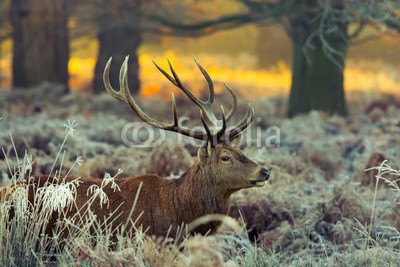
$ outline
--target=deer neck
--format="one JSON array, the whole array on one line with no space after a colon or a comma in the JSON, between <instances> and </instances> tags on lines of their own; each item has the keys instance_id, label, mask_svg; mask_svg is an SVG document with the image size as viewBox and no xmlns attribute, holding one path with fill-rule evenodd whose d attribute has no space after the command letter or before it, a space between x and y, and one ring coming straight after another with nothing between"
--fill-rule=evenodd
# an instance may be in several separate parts
<instances>
[{"instance_id":1,"label":"deer neck","mask_svg":"<svg viewBox=\"0 0 400 267\"><path fill-rule=\"evenodd\" d=\"M215 181L214 177L210 177L207 169L203 168L196 162L192 167L177 180L178 185L175 194L175 199L181 208L182 214L185 217L193 217L193 219L208 214L227 214L229 211L229 195L223 194ZM191 218L185 218L189 220Z\"/></svg>"}]
</instances>

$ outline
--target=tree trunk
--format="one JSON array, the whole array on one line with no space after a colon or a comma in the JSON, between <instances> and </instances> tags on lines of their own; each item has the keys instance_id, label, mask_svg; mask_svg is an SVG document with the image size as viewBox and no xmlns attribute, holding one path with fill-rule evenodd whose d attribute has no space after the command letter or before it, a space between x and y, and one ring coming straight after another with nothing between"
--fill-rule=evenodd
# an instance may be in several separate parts
<instances>
[{"instance_id":1,"label":"tree trunk","mask_svg":"<svg viewBox=\"0 0 400 267\"><path fill-rule=\"evenodd\" d=\"M125 58L125 56L130 55L128 66L128 82L131 93L135 94L140 90L139 69L139 65L137 51L142 39L141 33L139 31L130 29L126 27L120 26L121 27L105 30L98 34L99 48L99 52L96 64L93 85L93 90L96 94L98 93L105 92L103 81L103 73L106 63L111 56L113 59L110 69L110 83L115 88L119 88L119 74L120 68Z\"/></svg>"},{"instance_id":2,"label":"tree trunk","mask_svg":"<svg viewBox=\"0 0 400 267\"><path fill-rule=\"evenodd\" d=\"M288 115L293 116L300 113L306 113L312 110L320 110L331 114L346 115L346 110L343 83L343 69L339 67L329 58L328 58L320 45L315 47L309 54L309 61L308 63L303 50L304 43L293 43L293 53L292 82L289 100L289 106ZM344 52L345 45L339 51ZM341 59L341 64L344 64L344 59Z\"/></svg>"},{"instance_id":3,"label":"tree trunk","mask_svg":"<svg viewBox=\"0 0 400 267\"><path fill-rule=\"evenodd\" d=\"M323 43L318 36L310 43L313 47L307 50L307 55L304 51L306 42L310 35L316 32L322 21L316 20L310 24L310 14L303 14L291 21L293 48L292 83L289 100L288 115L290 117L300 113L306 113L312 110L318 110L326 112L330 114L346 115L346 108L343 83L343 74L345 55L347 44L345 39L340 34L334 33L324 33L326 43L337 52L341 53L343 56L332 55L334 59L330 58L327 53ZM347 28L347 24L338 24L340 31L345 33Z\"/></svg>"},{"instance_id":4,"label":"tree trunk","mask_svg":"<svg viewBox=\"0 0 400 267\"><path fill-rule=\"evenodd\" d=\"M14 87L29 87L40 83L44 81L48 81L67 85L68 80L69 40L67 24L68 20L66 0L15 0L11 2L11 22L13 29L13 63L12 70Z\"/></svg>"}]
</instances>

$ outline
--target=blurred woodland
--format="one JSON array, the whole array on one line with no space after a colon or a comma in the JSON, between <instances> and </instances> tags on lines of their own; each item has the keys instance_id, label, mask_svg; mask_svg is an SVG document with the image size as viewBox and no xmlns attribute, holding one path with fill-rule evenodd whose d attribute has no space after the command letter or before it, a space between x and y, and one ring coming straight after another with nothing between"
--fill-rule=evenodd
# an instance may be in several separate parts
<instances>
[{"instance_id":1,"label":"blurred woodland","mask_svg":"<svg viewBox=\"0 0 400 267\"><path fill-rule=\"evenodd\" d=\"M22 216L8 217L11 205L0 203L0 266L275 266L400 266L400 4L399 0L160 0L0 0L0 186L9 185L32 176L113 177L117 179L151 173L174 179L185 173L197 158L197 149L188 138L167 131L161 145L143 148L143 140L159 137L159 133L140 132L137 139L130 138L126 127L140 120L128 106L106 94L102 77L107 60L113 56L110 73L111 84L118 89L121 63L129 55L129 86L132 94L146 113L161 122L171 122L170 91L176 92L176 104L179 116L189 118L187 126L201 125L198 106L189 101L155 67L152 60L168 71L168 58L186 86L202 99L207 98L206 82L193 61L193 54L208 72L215 83L215 102L229 110L232 100L222 82L226 82L236 92L238 105L233 121L242 119L250 102L255 111L255 118L238 147L250 158L270 171L270 178L265 187L245 189L233 194L229 216L215 236L186 236L182 243L147 236L139 229L134 229L135 238L120 238L117 250L111 250L110 241L114 233L97 231L95 236L90 227L103 227L94 216L88 216L91 223L82 228L60 216L59 225L70 224L77 232L67 237L65 250L52 254L45 251L47 239L41 224L49 221L42 211L63 200L70 190L53 191L42 205L27 205L22 195L14 194ZM59 237L50 240L59 244Z\"/></svg>"},{"instance_id":2,"label":"blurred woodland","mask_svg":"<svg viewBox=\"0 0 400 267\"><path fill-rule=\"evenodd\" d=\"M100 0L81 1L67 0L3 0L0 5L0 87L20 89L32 87L46 81L65 85L65 94L70 90L87 90L94 93L104 92L102 73L108 57L113 57L110 76L112 85L118 85L119 68L126 55L130 55L129 68L129 82L132 93L153 96L159 94L167 96L170 89L159 80L160 74L151 66L151 58L164 62L168 57L177 65L192 67L189 59L191 55L197 56L214 79L231 83L243 90L242 94L250 98L280 93L289 96L287 115L291 116L317 109L332 114L345 115L347 111L344 90L380 90L393 93L399 86L400 48L399 44L400 18L399 1L357 1L335 0L316 1L266 0L205 1L189 0L182 1Z\"/></svg>"}]
</instances>

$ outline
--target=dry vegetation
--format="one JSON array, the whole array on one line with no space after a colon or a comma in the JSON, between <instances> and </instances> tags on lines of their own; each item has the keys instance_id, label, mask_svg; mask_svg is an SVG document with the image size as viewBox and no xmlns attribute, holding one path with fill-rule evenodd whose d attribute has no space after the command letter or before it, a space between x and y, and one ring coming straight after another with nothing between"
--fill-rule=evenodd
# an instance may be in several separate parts
<instances>
[{"instance_id":1,"label":"dry vegetation","mask_svg":"<svg viewBox=\"0 0 400 267\"><path fill-rule=\"evenodd\" d=\"M55 257L48 254L44 247L57 241L40 236L41 229L35 222L46 221L46 215L31 209L24 200L26 196L21 192L8 202L0 204L0 266L28 266L55 263L65 266L253 266L369 266L396 266L400 260L400 191L399 187L400 171L400 100L396 96L352 96L349 104L350 114L349 118L331 117L315 112L289 119L283 118L284 102L281 98L252 101L257 114L262 119L256 120L253 130L260 127L263 139L268 126L278 126L281 133L279 147L255 147L256 139L251 140L254 146L242 148L247 155L271 169L271 178L266 188L243 190L233 195L232 219L226 219L224 225L217 235L186 237L183 242L150 238L138 229L134 238L119 238L116 250L110 250L107 237L109 233L100 231L96 237L89 235L87 229L74 229L72 222L62 222L76 233L66 240L65 249ZM153 172L163 175L175 176L186 170L193 161L196 151L186 138L180 147L176 146L176 136L168 134L166 142L157 148L129 148L121 141L121 130L125 124L136 119L128 108L106 95L95 96L80 94L59 96L53 85L45 85L33 92L0 92L0 103L5 103L0 110L0 146L5 151L0 153L0 173L3 184L28 175L50 174L61 178L65 175L102 177L107 173L114 177L120 168L124 170L115 179L128 175ZM68 194L77 185L69 184L43 195L43 201L59 196L53 205L42 203L50 210L73 203ZM148 112L161 120L169 120L169 102L147 99L141 103ZM190 109L183 100L178 100L179 110L183 115L197 116L198 111ZM21 207L21 213L10 221L7 211L12 203ZM68 120L78 123L75 133L64 131ZM88 216L87 223L95 226L97 222ZM87 201L99 201L96 196ZM224 102L224 96L217 100Z\"/></svg>"}]
</instances>

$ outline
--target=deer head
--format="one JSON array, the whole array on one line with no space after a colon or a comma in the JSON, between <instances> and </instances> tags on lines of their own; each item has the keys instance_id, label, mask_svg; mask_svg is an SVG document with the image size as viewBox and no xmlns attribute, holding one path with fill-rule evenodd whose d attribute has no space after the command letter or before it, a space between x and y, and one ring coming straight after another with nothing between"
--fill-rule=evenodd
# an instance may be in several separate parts
<instances>
[{"instance_id":1,"label":"deer head","mask_svg":"<svg viewBox=\"0 0 400 267\"><path fill-rule=\"evenodd\" d=\"M195 130L189 129L180 125L177 114L175 98L172 92L172 113L173 119L171 123L160 122L150 117L141 109L136 101L130 93L127 80L127 69L129 56L127 56L120 70L120 91L118 92L113 89L109 81L109 70L112 58L109 59L104 71L104 81L105 87L108 93L115 98L129 105L136 114L145 122L154 127L164 130L174 132L197 139L205 141L204 145L198 150L198 156L195 165L201 169L202 173L202 179L206 179L223 193L229 195L234 192L243 188L256 187L263 186L269 178L269 171L256 163L245 156L242 151L232 146L231 143L244 130L250 125L254 118L254 111L249 103L246 114L242 120L237 124L227 128L227 123L233 116L237 107L237 97L235 93L228 85L224 83L226 88L232 96L233 101L231 109L226 116L223 106L220 107L221 113L221 119L217 119L217 117L213 111L214 97L214 85L209 75L199 62L195 59L196 64L206 80L209 88L209 97L207 101L203 101L196 97L182 82L169 61L168 62L172 76L153 62L163 75L173 84L178 88L196 105L200 108L200 116L204 131Z\"/></svg>"},{"instance_id":2,"label":"deer head","mask_svg":"<svg viewBox=\"0 0 400 267\"><path fill-rule=\"evenodd\" d=\"M266 181L269 179L269 172L265 169L244 155L243 152L231 146L224 144L219 144L214 147L210 147L207 149L204 147L200 148L198 152L198 159L197 161L200 167L205 174L203 178L204 179L212 180L210 182L216 186L223 195L228 196L234 192L246 188L264 186Z\"/></svg>"}]
</instances>

